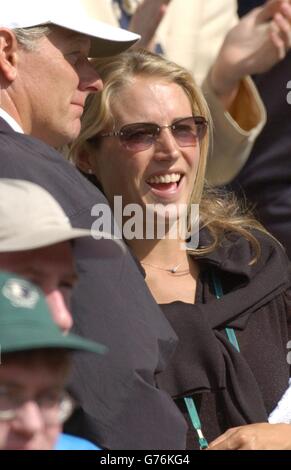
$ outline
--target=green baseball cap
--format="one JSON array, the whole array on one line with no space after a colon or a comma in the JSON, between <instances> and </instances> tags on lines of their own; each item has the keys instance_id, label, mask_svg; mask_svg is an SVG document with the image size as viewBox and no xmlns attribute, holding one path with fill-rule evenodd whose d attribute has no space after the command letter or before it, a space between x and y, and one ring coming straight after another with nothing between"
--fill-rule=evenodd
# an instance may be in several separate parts
<instances>
[{"instance_id":1,"label":"green baseball cap","mask_svg":"<svg viewBox=\"0 0 291 470\"><path fill-rule=\"evenodd\" d=\"M105 346L82 338L76 335L70 334L64 335L53 320L44 296L38 288L26 280L16 275L9 273L0 272L0 349L1 353L8 353L40 349L65 349L77 351L86 351L104 355L107 349Z\"/></svg>"}]
</instances>

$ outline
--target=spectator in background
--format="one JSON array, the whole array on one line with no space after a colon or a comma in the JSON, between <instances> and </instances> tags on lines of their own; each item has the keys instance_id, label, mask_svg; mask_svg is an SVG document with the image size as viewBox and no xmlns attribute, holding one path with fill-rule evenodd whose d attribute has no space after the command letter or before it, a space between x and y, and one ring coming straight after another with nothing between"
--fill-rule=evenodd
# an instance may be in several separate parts
<instances>
[{"instance_id":1,"label":"spectator in background","mask_svg":"<svg viewBox=\"0 0 291 470\"><path fill-rule=\"evenodd\" d=\"M43 296L37 288L22 278L15 275L0 272L0 334L1 356L0 379L0 450L53 450L59 441L58 448L62 441L70 437L61 435L63 422L70 416L74 406L72 398L66 393L65 388L71 365L71 351L87 351L102 354L106 350L102 346L71 334L63 335L61 331L52 320L50 312ZM93 450L97 448L73 437L75 450L86 448Z\"/></svg>"},{"instance_id":2,"label":"spectator in background","mask_svg":"<svg viewBox=\"0 0 291 470\"><path fill-rule=\"evenodd\" d=\"M267 124L258 138L248 161L246 165L232 184L231 189L236 191L239 197L246 198L253 208L257 217L268 230L281 241L287 251L289 258L291 258L291 171L290 166L291 144L291 102L289 93L291 88L291 52L283 60L267 73L255 76L254 79L266 108L268 116Z\"/></svg>"},{"instance_id":3,"label":"spectator in background","mask_svg":"<svg viewBox=\"0 0 291 470\"><path fill-rule=\"evenodd\" d=\"M168 58L185 67L193 73L197 82L202 85L214 122L214 137L213 154L208 163L207 179L214 185L223 184L232 180L243 166L248 157L254 142L266 121L265 110L254 85L248 75L268 70L279 61L290 47L287 34L284 32L286 24L279 20L275 12L281 12L287 21L291 21L291 10L288 0L271 0L265 7L252 13L237 25L237 0L208 0L204 2L197 0L120 0L99 0L98 17L113 24L121 23L124 27L127 21L129 29L140 33L142 37L141 45L146 48L161 52ZM86 0L87 7L93 16L94 0Z\"/></svg>"},{"instance_id":4,"label":"spectator in background","mask_svg":"<svg viewBox=\"0 0 291 470\"><path fill-rule=\"evenodd\" d=\"M29 182L2 178L0 182L0 269L17 273L37 285L44 293L56 324L64 331L71 329L73 321L69 306L73 288L76 284L77 278L74 262L72 241L83 237L90 238L93 234L96 238L107 235L87 230L73 228L61 207L48 192L39 186ZM116 240L112 240L108 234L108 241L104 238L97 241L91 240L94 246L91 255L95 255L96 263L101 258L111 258L122 253L122 245Z\"/></svg>"}]
</instances>

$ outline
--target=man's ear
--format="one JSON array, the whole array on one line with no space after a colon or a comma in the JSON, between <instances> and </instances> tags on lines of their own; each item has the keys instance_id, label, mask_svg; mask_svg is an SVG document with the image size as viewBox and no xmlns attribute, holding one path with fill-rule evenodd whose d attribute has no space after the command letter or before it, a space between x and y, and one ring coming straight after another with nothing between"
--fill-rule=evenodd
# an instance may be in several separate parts
<instances>
[{"instance_id":1,"label":"man's ear","mask_svg":"<svg viewBox=\"0 0 291 470\"><path fill-rule=\"evenodd\" d=\"M11 30L4 28L0 28L0 72L8 82L14 81L17 75L17 57L18 45L17 40L15 34Z\"/></svg>"}]
</instances>

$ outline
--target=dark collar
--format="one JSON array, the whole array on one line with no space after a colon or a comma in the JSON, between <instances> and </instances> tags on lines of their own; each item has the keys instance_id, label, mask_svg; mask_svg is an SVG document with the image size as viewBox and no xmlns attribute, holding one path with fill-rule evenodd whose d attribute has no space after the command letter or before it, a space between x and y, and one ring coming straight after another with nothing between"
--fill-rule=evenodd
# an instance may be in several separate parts
<instances>
[{"instance_id":1,"label":"dark collar","mask_svg":"<svg viewBox=\"0 0 291 470\"><path fill-rule=\"evenodd\" d=\"M255 264L251 264L254 254L247 239L232 233L227 235L216 250L208 255L196 257L205 269L214 269L222 280L226 275L232 279L232 289L218 302L209 303L206 308L202 305L197 307L204 310L212 328L223 327L226 323L232 327L244 329L248 320L249 314L253 311L254 307L258 308L286 290L290 285L290 263L281 245L270 236L254 229L253 233L260 245L261 253L258 260ZM209 238L209 234L205 231L201 231L201 245L205 245Z\"/></svg>"},{"instance_id":2,"label":"dark collar","mask_svg":"<svg viewBox=\"0 0 291 470\"><path fill-rule=\"evenodd\" d=\"M11 127L4 119L0 117L0 132L15 132Z\"/></svg>"}]
</instances>

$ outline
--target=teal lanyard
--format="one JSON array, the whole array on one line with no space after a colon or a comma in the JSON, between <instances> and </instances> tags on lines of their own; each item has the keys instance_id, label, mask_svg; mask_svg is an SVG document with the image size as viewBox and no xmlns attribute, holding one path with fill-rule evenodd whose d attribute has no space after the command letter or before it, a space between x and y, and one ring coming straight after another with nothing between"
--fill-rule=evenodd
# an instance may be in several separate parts
<instances>
[{"instance_id":1,"label":"teal lanyard","mask_svg":"<svg viewBox=\"0 0 291 470\"><path fill-rule=\"evenodd\" d=\"M221 283L215 272L212 269L211 273L216 297L219 301L223 296L223 291ZM226 328L226 333L230 342L235 348L239 352L241 351L240 350L238 342L234 330L229 328Z\"/></svg>"},{"instance_id":2,"label":"teal lanyard","mask_svg":"<svg viewBox=\"0 0 291 470\"><path fill-rule=\"evenodd\" d=\"M193 426L197 433L200 449L205 449L208 447L208 443L203 434L202 429L201 422L197 410L195 403L192 397L185 397L184 400L186 406ZM221 283L219 279L216 275L212 269L211 274L213 283L216 297L219 301L223 296L223 291ZM230 328L226 328L226 333L230 342L235 348L240 353L240 349L234 330Z\"/></svg>"},{"instance_id":3,"label":"teal lanyard","mask_svg":"<svg viewBox=\"0 0 291 470\"><path fill-rule=\"evenodd\" d=\"M185 397L184 400L185 403L193 426L197 433L200 447L201 450L205 449L208 447L208 443L203 434L200 420L196 407L195 403L192 397Z\"/></svg>"}]
</instances>

